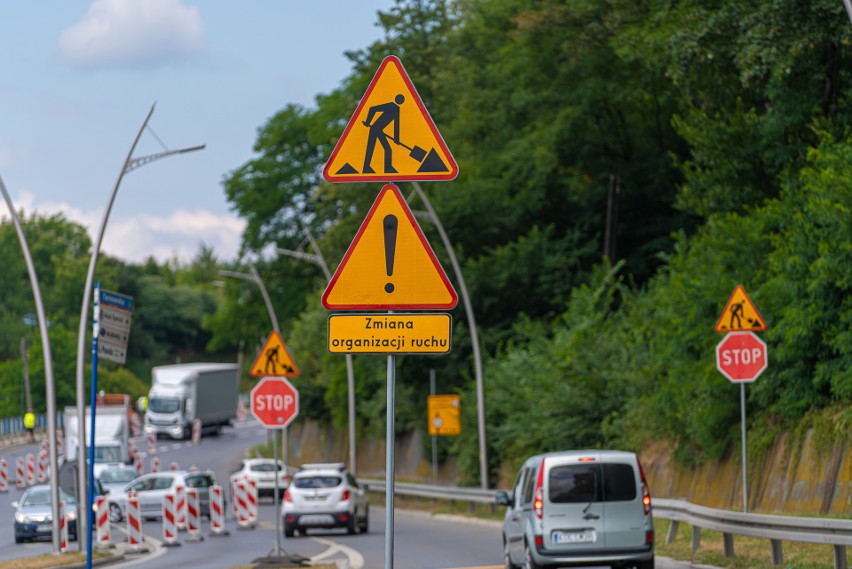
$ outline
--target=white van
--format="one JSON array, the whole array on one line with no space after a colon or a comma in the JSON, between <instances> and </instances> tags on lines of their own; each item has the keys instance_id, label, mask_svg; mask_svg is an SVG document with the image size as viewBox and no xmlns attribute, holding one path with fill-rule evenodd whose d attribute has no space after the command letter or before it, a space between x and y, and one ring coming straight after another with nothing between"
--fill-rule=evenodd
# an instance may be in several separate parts
<instances>
[{"instance_id":1,"label":"white van","mask_svg":"<svg viewBox=\"0 0 852 569\"><path fill-rule=\"evenodd\" d=\"M497 492L496 503L507 506L503 527L504 564L506 568L522 566L526 569L556 566L609 565L615 567L635 567L639 569L654 569L654 531L649 490L640 464L635 453L609 450L577 450L536 455L526 460L517 476L511 493Z\"/></svg>"}]
</instances>

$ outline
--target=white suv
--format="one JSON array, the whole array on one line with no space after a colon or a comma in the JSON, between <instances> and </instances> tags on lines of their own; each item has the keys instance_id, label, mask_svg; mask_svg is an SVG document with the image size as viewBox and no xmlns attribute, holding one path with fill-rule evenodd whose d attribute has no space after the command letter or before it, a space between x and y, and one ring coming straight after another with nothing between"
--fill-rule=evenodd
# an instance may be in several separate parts
<instances>
[{"instance_id":1,"label":"white suv","mask_svg":"<svg viewBox=\"0 0 852 569\"><path fill-rule=\"evenodd\" d=\"M284 535L291 538L295 532L305 533L307 529L320 528L344 528L351 534L368 532L369 518L369 506L365 487L359 484L342 462L329 464L305 464L293 477L288 488L285 492L281 511Z\"/></svg>"},{"instance_id":2,"label":"white suv","mask_svg":"<svg viewBox=\"0 0 852 569\"><path fill-rule=\"evenodd\" d=\"M551 566L573 566L603 565L654 569L654 530L651 509L651 500L644 474L636 455L630 452L597 450L581 450L549 453L531 457L525 461L516 479L512 493L497 492L496 503L508 506L503 524L504 565L508 568L522 566L529 569Z\"/></svg>"}]
</instances>

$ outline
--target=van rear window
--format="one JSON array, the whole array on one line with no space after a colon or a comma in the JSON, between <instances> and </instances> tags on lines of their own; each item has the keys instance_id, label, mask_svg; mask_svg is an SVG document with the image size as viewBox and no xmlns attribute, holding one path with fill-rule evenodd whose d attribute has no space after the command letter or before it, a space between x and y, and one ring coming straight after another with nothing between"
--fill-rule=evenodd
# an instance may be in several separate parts
<instances>
[{"instance_id":1,"label":"van rear window","mask_svg":"<svg viewBox=\"0 0 852 569\"><path fill-rule=\"evenodd\" d=\"M575 503L627 501L635 500L637 495L635 474L632 466L628 464L607 463L605 464L576 464L557 466L550 469L548 489L550 503Z\"/></svg>"}]
</instances>

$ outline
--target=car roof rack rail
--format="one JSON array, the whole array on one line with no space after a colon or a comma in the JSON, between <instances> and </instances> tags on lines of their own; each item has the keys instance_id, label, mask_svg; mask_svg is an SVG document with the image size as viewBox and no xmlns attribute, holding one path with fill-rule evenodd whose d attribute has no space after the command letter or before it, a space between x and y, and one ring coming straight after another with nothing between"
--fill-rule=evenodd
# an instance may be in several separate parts
<instances>
[{"instance_id":1,"label":"car roof rack rail","mask_svg":"<svg viewBox=\"0 0 852 569\"><path fill-rule=\"evenodd\" d=\"M301 470L334 470L342 472L346 469L345 463L307 463L300 466Z\"/></svg>"}]
</instances>

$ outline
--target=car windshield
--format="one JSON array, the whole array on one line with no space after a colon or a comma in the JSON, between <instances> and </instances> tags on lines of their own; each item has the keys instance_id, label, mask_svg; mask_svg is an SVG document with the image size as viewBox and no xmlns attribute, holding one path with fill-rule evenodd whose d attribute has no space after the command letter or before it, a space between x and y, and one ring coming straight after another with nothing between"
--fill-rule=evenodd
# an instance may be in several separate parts
<instances>
[{"instance_id":1,"label":"car windshield","mask_svg":"<svg viewBox=\"0 0 852 569\"><path fill-rule=\"evenodd\" d=\"M341 484L342 480L339 476L306 476L297 478L294 483L296 488L305 489L311 489L330 488L335 487Z\"/></svg>"},{"instance_id":2,"label":"car windshield","mask_svg":"<svg viewBox=\"0 0 852 569\"><path fill-rule=\"evenodd\" d=\"M282 467L273 463L258 463L250 466L250 471L255 472L271 472L278 471L282 470Z\"/></svg>"},{"instance_id":3,"label":"car windshield","mask_svg":"<svg viewBox=\"0 0 852 569\"><path fill-rule=\"evenodd\" d=\"M120 448L116 446L96 446L94 450L94 456L95 462L122 462Z\"/></svg>"},{"instance_id":4,"label":"car windshield","mask_svg":"<svg viewBox=\"0 0 852 569\"><path fill-rule=\"evenodd\" d=\"M46 489L35 490L28 493L21 503L22 507L32 507L47 506L51 504L51 492L49 488L44 488ZM63 492L60 492L60 499L66 503L66 505L72 505L76 504L73 498Z\"/></svg>"},{"instance_id":5,"label":"car windshield","mask_svg":"<svg viewBox=\"0 0 852 569\"><path fill-rule=\"evenodd\" d=\"M101 473L100 479L102 483L126 483L134 480L137 476L136 472L132 470L106 470Z\"/></svg>"},{"instance_id":6,"label":"car windshield","mask_svg":"<svg viewBox=\"0 0 852 569\"><path fill-rule=\"evenodd\" d=\"M155 413L174 413L180 411L180 400L176 398L152 397L149 401L148 406L148 410Z\"/></svg>"}]
</instances>

